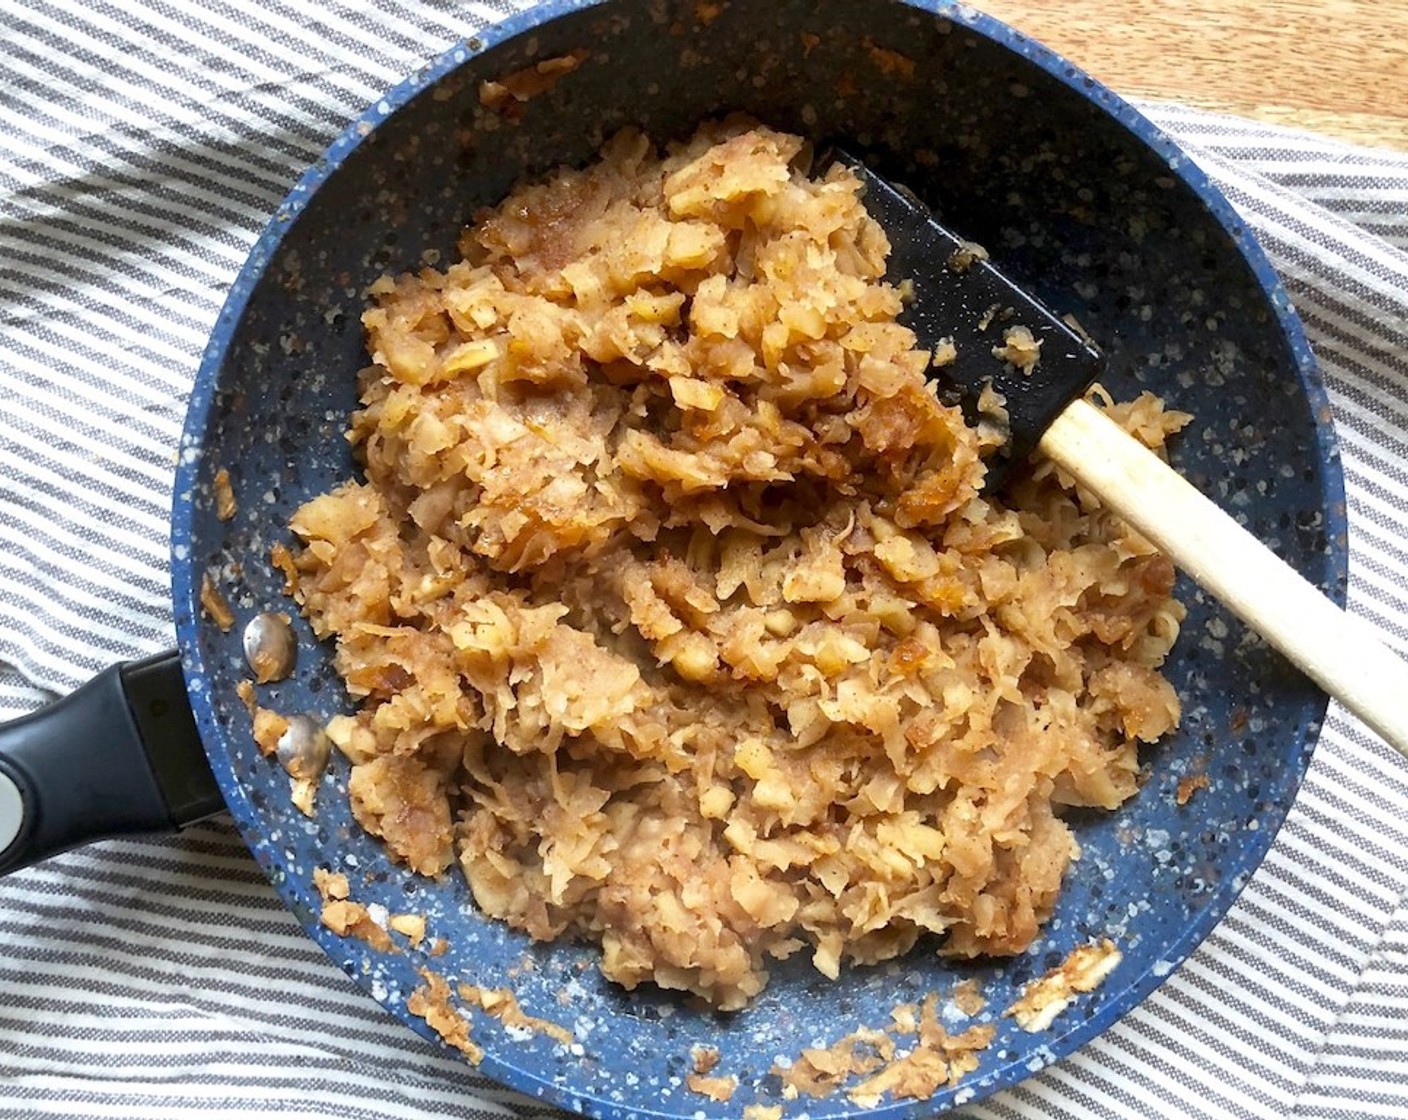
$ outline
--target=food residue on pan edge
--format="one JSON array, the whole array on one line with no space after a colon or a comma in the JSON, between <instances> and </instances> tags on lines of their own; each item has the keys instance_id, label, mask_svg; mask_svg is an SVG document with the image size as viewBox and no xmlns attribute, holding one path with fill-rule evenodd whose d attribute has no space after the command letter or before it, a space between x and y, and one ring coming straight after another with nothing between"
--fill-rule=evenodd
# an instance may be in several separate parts
<instances>
[{"instance_id":1,"label":"food residue on pan edge","mask_svg":"<svg viewBox=\"0 0 1408 1120\"><path fill-rule=\"evenodd\" d=\"M317 785L327 761L330 742L314 717L302 714L290 716L259 706L253 682L244 679L235 689L251 717L253 738L262 755L275 757L290 776L292 802L308 817L314 816Z\"/></svg>"},{"instance_id":2,"label":"food residue on pan edge","mask_svg":"<svg viewBox=\"0 0 1408 1120\"><path fill-rule=\"evenodd\" d=\"M359 903L350 898L351 886L346 874L319 867L313 871L313 883L322 898L321 924L339 936L357 938L379 952L397 951L390 932L403 934L411 950L419 949L425 938L427 925L425 915L412 913L392 914L377 906ZM442 1038L477 1064L482 1054L478 1046L469 1042L468 1022L452 1004L449 980L429 970L419 970L426 983L408 998L407 1008L426 1021ZM544 1035L565 1046L576 1041L573 1032L563 1025L525 1013L513 992L506 988L489 988L461 982L453 990L466 1005L477 1007L509 1030ZM429 956L438 956L437 947L444 944L437 939L430 947Z\"/></svg>"},{"instance_id":3,"label":"food residue on pan edge","mask_svg":"<svg viewBox=\"0 0 1408 1120\"><path fill-rule=\"evenodd\" d=\"M378 951L391 951L394 945L386 930L375 922L366 908L360 904L349 900L350 886L346 874L331 872L323 868L315 868L313 876L314 885L324 900L321 916L322 924L340 936L352 936L362 940Z\"/></svg>"},{"instance_id":4,"label":"food residue on pan edge","mask_svg":"<svg viewBox=\"0 0 1408 1120\"><path fill-rule=\"evenodd\" d=\"M1177 784L1175 799L1178 806L1186 806L1198 790L1209 788L1210 781L1206 773L1185 774Z\"/></svg>"},{"instance_id":5,"label":"food residue on pan edge","mask_svg":"<svg viewBox=\"0 0 1408 1120\"><path fill-rule=\"evenodd\" d=\"M987 1002L976 979L970 978L959 983L955 988L953 998L955 1005L962 1013L971 1017L980 1014Z\"/></svg>"},{"instance_id":6,"label":"food residue on pan edge","mask_svg":"<svg viewBox=\"0 0 1408 1120\"><path fill-rule=\"evenodd\" d=\"M407 999L406 1007L413 1014L421 1018L449 1045L465 1054L477 1066L483 1057L483 1048L471 1040L471 1024L465 1014L454 1005L449 980L431 970L423 968L418 970L424 982ZM477 1007L511 1031L524 1032L520 1037L536 1034L544 1035L562 1046L570 1046L576 1040L573 1032L562 1024L525 1014L512 991L505 989L487 989L461 982L453 990L467 1006Z\"/></svg>"},{"instance_id":7,"label":"food residue on pan edge","mask_svg":"<svg viewBox=\"0 0 1408 1120\"><path fill-rule=\"evenodd\" d=\"M425 983L411 992L406 1001L407 1012L423 1019L434 1032L448 1045L461 1052L472 1065L478 1066L485 1055L482 1047L472 1039L470 1024L453 1005L449 985L443 977L427 969L421 969L420 973Z\"/></svg>"},{"instance_id":8,"label":"food residue on pan edge","mask_svg":"<svg viewBox=\"0 0 1408 1120\"><path fill-rule=\"evenodd\" d=\"M793 1100L802 1095L820 1098L842 1090L856 1105L872 1108L888 1093L893 1099L929 1099L943 1086L952 1086L979 1066L979 1054L990 1045L997 1029L990 1023L975 1024L954 1035L940 1023L939 996L932 992L920 1003L901 1003L892 1010L889 1029L860 1028L829 1046L804 1049L795 1061L775 1065L770 1072L781 1080L783 1099ZM1014 1016L1025 1031L1046 1031L1078 994L1094 991L1122 960L1119 950L1108 940L1075 948L1059 966L1026 986L1021 997L1002 1014ZM715 1099L716 1086L732 1095L738 1080L727 1075L703 1078L717 1067L719 1055L712 1047L699 1047L692 1051L696 1076L686 1080L687 1087ZM973 1018L987 1006L974 978L956 984L946 1016Z\"/></svg>"},{"instance_id":9,"label":"food residue on pan edge","mask_svg":"<svg viewBox=\"0 0 1408 1120\"><path fill-rule=\"evenodd\" d=\"M699 1094L717 1102L726 1103L731 1100L738 1087L739 1081L736 1075L711 1076L692 1072L686 1078L686 1087L692 1092Z\"/></svg>"},{"instance_id":10,"label":"food residue on pan edge","mask_svg":"<svg viewBox=\"0 0 1408 1120\"><path fill-rule=\"evenodd\" d=\"M405 936L413 949L419 948L425 936L426 928L426 920L423 914L393 914L388 917L388 928Z\"/></svg>"},{"instance_id":11,"label":"food residue on pan edge","mask_svg":"<svg viewBox=\"0 0 1408 1120\"><path fill-rule=\"evenodd\" d=\"M716 1047L701 1045L691 1048L691 1055L693 1062L693 1072L702 1075L710 1073L718 1064L721 1055Z\"/></svg>"},{"instance_id":12,"label":"food residue on pan edge","mask_svg":"<svg viewBox=\"0 0 1408 1120\"><path fill-rule=\"evenodd\" d=\"M510 117L520 112L522 106L533 98L549 91L562 79L579 68L590 52L580 49L568 54L542 60L506 75L497 80L486 80L479 84L479 100L482 105Z\"/></svg>"},{"instance_id":13,"label":"food residue on pan edge","mask_svg":"<svg viewBox=\"0 0 1408 1120\"><path fill-rule=\"evenodd\" d=\"M775 1067L772 1072L782 1078L784 1098L794 1099L800 1094L816 1097L827 1096L857 1075L865 1079L845 1089L846 1095L861 1107L873 1107L887 1092L895 1099L930 1099L942 1086L955 1084L965 1074L978 1067L978 1054L989 1045L996 1031L992 1024L974 1025L957 1035L951 1035L938 1020L938 994L930 993L919 1007L906 1003L893 1010L891 1030L863 1029L849 1034L828 1047L803 1050L800 1057L788 1067ZM913 1044L902 1050L899 1040L914 1036Z\"/></svg>"},{"instance_id":14,"label":"food residue on pan edge","mask_svg":"<svg viewBox=\"0 0 1408 1120\"><path fill-rule=\"evenodd\" d=\"M395 951L396 945L388 933L395 932L404 936L412 950L420 947L426 932L425 915L412 913L394 914L374 905L367 906L350 899L350 884L346 874L319 867L314 869L313 884L324 901L320 917L323 925L340 936L350 936L362 940L378 951Z\"/></svg>"},{"instance_id":15,"label":"food residue on pan edge","mask_svg":"<svg viewBox=\"0 0 1408 1120\"><path fill-rule=\"evenodd\" d=\"M986 248L977 242L965 241L951 254L946 266L953 271L960 273L967 272L974 263L990 260L990 256Z\"/></svg>"},{"instance_id":16,"label":"food residue on pan edge","mask_svg":"<svg viewBox=\"0 0 1408 1120\"><path fill-rule=\"evenodd\" d=\"M480 1008L487 1014L503 1023L505 1027L544 1035L565 1046L576 1041L573 1032L565 1026L547 1019L531 1016L523 1011L514 993L506 988L485 988L463 983L458 985L456 990L463 1000Z\"/></svg>"},{"instance_id":17,"label":"food residue on pan edge","mask_svg":"<svg viewBox=\"0 0 1408 1120\"><path fill-rule=\"evenodd\" d=\"M1014 1017L1020 1027L1029 1032L1043 1032L1071 1003L1077 994L1091 992L1109 976L1122 960L1122 953L1110 939L1074 948L1061 964L1026 986L1021 997L1003 1013Z\"/></svg>"},{"instance_id":18,"label":"food residue on pan edge","mask_svg":"<svg viewBox=\"0 0 1408 1120\"><path fill-rule=\"evenodd\" d=\"M226 468L222 467L217 470L213 480L213 486L217 519L223 522L231 520L236 515L238 508L236 499L231 485L229 473Z\"/></svg>"},{"instance_id":19,"label":"food residue on pan edge","mask_svg":"<svg viewBox=\"0 0 1408 1120\"><path fill-rule=\"evenodd\" d=\"M720 1102L730 1101L740 1082L737 1075L710 1076L720 1061L720 1054L717 1048L705 1045L697 1045L690 1050L693 1066L692 1072L686 1077L686 1089Z\"/></svg>"},{"instance_id":20,"label":"food residue on pan edge","mask_svg":"<svg viewBox=\"0 0 1408 1120\"><path fill-rule=\"evenodd\" d=\"M229 632L235 621L235 617L227 599L211 573L207 571L202 576L199 597L200 604L204 612L222 632Z\"/></svg>"}]
</instances>

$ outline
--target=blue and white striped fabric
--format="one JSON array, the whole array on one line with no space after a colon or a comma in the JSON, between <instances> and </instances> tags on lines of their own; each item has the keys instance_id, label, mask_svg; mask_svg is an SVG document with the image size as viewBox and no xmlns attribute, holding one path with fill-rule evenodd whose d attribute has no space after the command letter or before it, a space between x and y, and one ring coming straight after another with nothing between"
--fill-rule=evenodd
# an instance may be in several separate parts
<instances>
[{"instance_id":1,"label":"blue and white striped fabric","mask_svg":"<svg viewBox=\"0 0 1408 1120\"><path fill-rule=\"evenodd\" d=\"M103 665L171 644L166 554L169 479L190 380L226 289L267 215L348 118L426 58L510 10L513 1L381 0L202 0L0 0L0 715L16 715L77 684ZM386 1118L534 1115L534 1108L421 1042L361 995L299 930L227 824L212 823L178 838L102 843L0 882L0 1117L183 1118L257 1112L267 1117ZM1069 1060L968 1111L984 1120L1036 1117L1408 1117L1408 766L1343 713L1333 712L1304 790L1269 858L1226 921L1178 974L1123 1023ZM1257 231L1294 295L1329 378L1351 501L1352 606L1404 651L1408 636L1408 155L1362 151L1277 129L1167 106L1144 108L1191 151Z\"/></svg>"}]
</instances>

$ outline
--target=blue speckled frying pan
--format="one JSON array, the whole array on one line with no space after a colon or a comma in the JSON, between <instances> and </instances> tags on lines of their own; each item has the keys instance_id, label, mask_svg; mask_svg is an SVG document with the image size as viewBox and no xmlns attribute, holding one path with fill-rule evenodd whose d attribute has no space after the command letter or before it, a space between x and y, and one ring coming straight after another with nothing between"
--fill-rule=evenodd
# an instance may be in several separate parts
<instances>
[{"instance_id":1,"label":"blue speckled frying pan","mask_svg":"<svg viewBox=\"0 0 1408 1120\"><path fill-rule=\"evenodd\" d=\"M1326 399L1299 324L1263 254L1222 197L1165 136L1102 87L1039 45L959 4L865 0L555 1L512 19L438 58L356 120L281 205L230 292L192 393L174 486L172 562L178 655L111 670L64 703L0 731L0 816L20 832L0 858L12 866L95 836L182 823L227 805L256 858L312 936L373 996L424 1036L432 1033L404 1007L425 966L453 980L512 989L526 1011L572 1029L576 1045L520 1035L475 1012L483 1072L530 1095L596 1116L737 1117L748 1103L782 1103L784 1115L851 1116L864 1111L845 1097L782 1102L773 1061L860 1027L885 1027L893 1007L976 976L997 1034L976 1072L926 1102L881 1102L873 1116L923 1116L1011 1085L1094 1037L1150 993L1219 921L1267 851L1306 769L1327 698L1192 586L1179 583L1190 612L1169 668L1186 713L1180 732L1144 754L1148 781L1121 811L1074 819L1082 850L1046 934L1015 960L956 967L923 944L902 960L824 981L802 960L782 966L753 1008L723 1017L648 988L627 994L600 978L588 947L541 945L479 915L458 875L433 884L397 867L350 817L340 759L323 776L315 820L291 807L288 776L256 749L236 685L246 677L239 627L257 611L289 608L267 556L297 505L356 471L342 436L363 357L359 293L380 274L452 249L460 225L522 177L588 158L614 129L631 122L662 138L687 134L700 118L734 108L818 138L847 137L886 174L913 187L946 222L999 253L1009 274L1058 311L1073 312L1108 355L1107 385L1121 397L1149 387L1197 418L1173 448L1174 465L1341 603L1346 553L1342 483ZM323 929L311 874L319 865L348 872L355 900L428 916L429 936L449 941L444 956L376 951ZM1108 935L1125 953L1113 975L1039 1034L999 1015L1025 984L1082 944ZM351 709L323 648L296 619L301 652L294 677L258 691L264 707L325 717ZM480 109L478 83L580 48L590 51L580 68L506 121ZM718 1104L684 1087L695 1044L719 1049L718 1073L739 1076L733 1101ZM227 588L238 624L225 633L201 615L197 596L206 572ZM227 468L239 508L231 521L216 518L211 479ZM904 53L915 68L882 66L877 47ZM1178 785L1201 774L1209 784L1182 805Z\"/></svg>"}]
</instances>

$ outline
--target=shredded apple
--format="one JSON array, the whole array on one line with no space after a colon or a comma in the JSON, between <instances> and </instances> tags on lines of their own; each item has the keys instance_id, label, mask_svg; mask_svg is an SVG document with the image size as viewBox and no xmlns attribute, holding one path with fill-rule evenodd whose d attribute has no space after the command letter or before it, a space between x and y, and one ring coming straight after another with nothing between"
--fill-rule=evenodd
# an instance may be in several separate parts
<instances>
[{"instance_id":1,"label":"shredded apple","mask_svg":"<svg viewBox=\"0 0 1408 1120\"><path fill-rule=\"evenodd\" d=\"M377 282L364 322L370 355L350 433L366 475L305 504L291 521L301 547L283 561L298 600L320 636L336 636L336 664L359 708L327 729L352 766L348 789L356 819L417 873L436 877L458 862L482 910L540 939L578 937L600 942L602 971L629 989L646 980L737 1009L765 988L768 962L805 949L823 974L904 954L924 935L953 957L1021 953L1050 914L1075 847L1062 806L1117 807L1136 790L1137 747L1176 725L1179 703L1158 671L1182 620L1170 566L1148 543L1042 463L1000 500L980 494L988 441L926 383L931 356L899 322L901 292L883 280L889 246L843 167L811 179L803 139L730 119L661 154L638 132L616 135L593 165L520 187L463 233L459 262ZM1153 448L1187 419L1148 395L1108 411Z\"/></svg>"}]
</instances>

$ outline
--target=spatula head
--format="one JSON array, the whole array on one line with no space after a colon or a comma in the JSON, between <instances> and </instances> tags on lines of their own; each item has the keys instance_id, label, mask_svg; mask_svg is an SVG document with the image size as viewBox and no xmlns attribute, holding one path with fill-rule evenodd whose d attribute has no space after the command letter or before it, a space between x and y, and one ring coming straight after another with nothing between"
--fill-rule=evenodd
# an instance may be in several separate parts
<instances>
[{"instance_id":1,"label":"spatula head","mask_svg":"<svg viewBox=\"0 0 1408 1120\"><path fill-rule=\"evenodd\" d=\"M943 400L960 405L970 423L994 424L992 410L981 407L979 398L988 384L1006 400L1006 442L988 462L987 492L999 491L1035 448L1046 428L1070 401L1081 395L1104 369L1099 350L1008 277L961 235L939 223L927 207L909 192L875 175L859 158L833 146L818 159L820 169L839 163L849 168L863 183L865 207L883 228L892 244L886 279L895 284L910 282L913 296L900 320L915 331L920 346L948 353L947 340L954 346L952 359L931 369ZM993 351L1004 348L1007 330L1024 326L1040 347L1036 365L1027 372Z\"/></svg>"}]
</instances>

